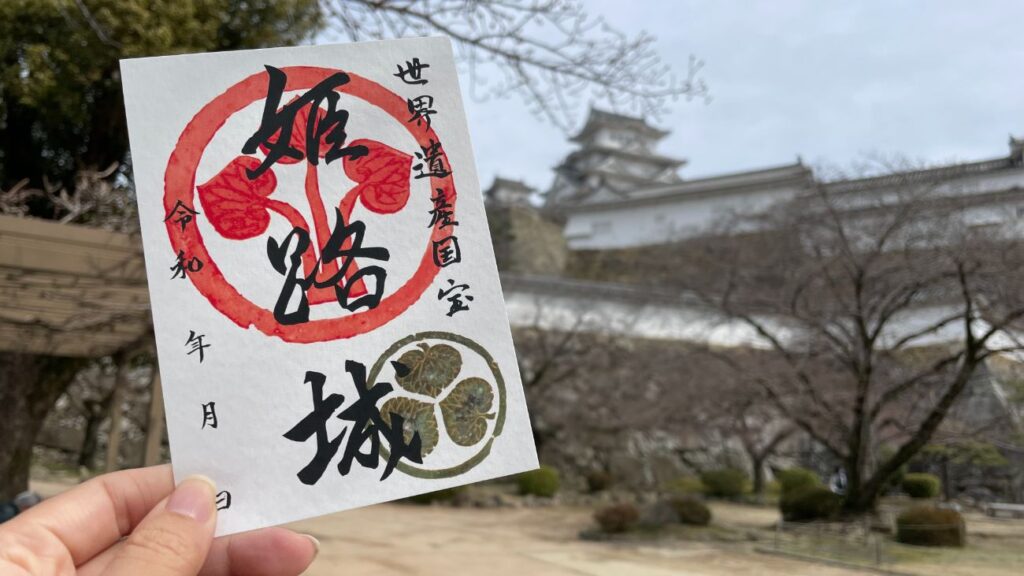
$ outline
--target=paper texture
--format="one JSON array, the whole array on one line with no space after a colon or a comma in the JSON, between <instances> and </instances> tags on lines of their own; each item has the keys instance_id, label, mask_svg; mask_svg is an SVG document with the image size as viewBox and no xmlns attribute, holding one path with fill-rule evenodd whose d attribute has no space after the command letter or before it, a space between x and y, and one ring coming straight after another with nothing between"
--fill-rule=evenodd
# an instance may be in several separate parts
<instances>
[{"instance_id":1,"label":"paper texture","mask_svg":"<svg viewBox=\"0 0 1024 576\"><path fill-rule=\"evenodd\" d=\"M440 37L381 42L134 59L121 62L134 172L175 478L205 473L219 488L219 536L534 469L537 461L488 230L449 41Z\"/></svg>"}]
</instances>

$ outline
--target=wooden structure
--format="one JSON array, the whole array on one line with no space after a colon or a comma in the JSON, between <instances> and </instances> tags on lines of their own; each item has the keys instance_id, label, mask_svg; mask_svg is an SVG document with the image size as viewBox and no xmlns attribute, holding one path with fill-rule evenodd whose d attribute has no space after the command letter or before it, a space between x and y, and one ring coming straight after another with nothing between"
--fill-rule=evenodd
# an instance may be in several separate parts
<instances>
[{"instance_id":1,"label":"wooden structure","mask_svg":"<svg viewBox=\"0 0 1024 576\"><path fill-rule=\"evenodd\" d=\"M152 333L147 284L140 240L137 236L74 225L30 218L0 216L0 351L59 356L98 358L109 355L120 361L111 408L111 430L119 430L128 361L135 353L152 347ZM146 464L158 461L163 427L163 415L158 371L154 370L153 394L146 451ZM111 433L107 461L108 469L116 467L120 435Z\"/></svg>"}]
</instances>

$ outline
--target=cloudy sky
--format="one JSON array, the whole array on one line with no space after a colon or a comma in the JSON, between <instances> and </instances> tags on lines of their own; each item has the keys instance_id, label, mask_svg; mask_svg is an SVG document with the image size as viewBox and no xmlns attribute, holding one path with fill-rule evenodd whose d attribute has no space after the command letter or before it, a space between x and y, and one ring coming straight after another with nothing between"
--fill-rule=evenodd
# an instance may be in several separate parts
<instances>
[{"instance_id":1,"label":"cloudy sky","mask_svg":"<svg viewBox=\"0 0 1024 576\"><path fill-rule=\"evenodd\" d=\"M657 37L657 50L684 77L689 53L706 60L704 75L712 94L711 103L680 101L656 124L673 132L661 145L661 152L690 160L680 174L691 177L790 163L799 155L809 164L848 165L872 153L897 154L928 163L998 157L1006 154L1008 135L1024 136L1024 2L1007 0L943 1L795 1L726 2L707 0L597 0L584 2L589 10L628 32L648 31ZM497 173L545 189L552 180L552 169L571 148L564 133L534 117L518 99L475 102L467 96L467 111L484 188Z\"/></svg>"}]
</instances>

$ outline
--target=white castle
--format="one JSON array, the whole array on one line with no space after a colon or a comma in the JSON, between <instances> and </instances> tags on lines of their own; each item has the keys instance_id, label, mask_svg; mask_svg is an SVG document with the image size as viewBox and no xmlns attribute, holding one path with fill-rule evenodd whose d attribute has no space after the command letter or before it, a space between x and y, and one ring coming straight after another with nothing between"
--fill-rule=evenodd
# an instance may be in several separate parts
<instances>
[{"instance_id":1,"label":"white castle","mask_svg":"<svg viewBox=\"0 0 1024 576\"><path fill-rule=\"evenodd\" d=\"M801 162L693 179L682 178L679 173L686 161L659 154L655 147L669 132L653 127L643 119L592 109L585 125L572 140L580 145L556 168L554 181L545 195L544 208L564 223L563 234L571 250L611 249L660 244L700 235L725 214L756 211L823 185L832 192L846 194L855 203L858 196L884 194L898 182L934 182L940 195L964 197L971 201L970 219L979 226L1024 218L1024 139L1010 138L1008 155L997 158L940 166L893 175L829 182ZM487 195L490 200L506 203L524 203L532 191L517 182L497 178Z\"/></svg>"}]
</instances>

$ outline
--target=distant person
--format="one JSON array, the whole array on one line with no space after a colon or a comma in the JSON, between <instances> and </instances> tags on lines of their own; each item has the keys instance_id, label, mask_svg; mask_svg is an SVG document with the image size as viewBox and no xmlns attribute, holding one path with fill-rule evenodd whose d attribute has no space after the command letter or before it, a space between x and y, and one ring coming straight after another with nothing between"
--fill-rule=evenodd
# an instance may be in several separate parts
<instances>
[{"instance_id":1,"label":"distant person","mask_svg":"<svg viewBox=\"0 0 1024 576\"><path fill-rule=\"evenodd\" d=\"M829 483L829 487L832 492L839 495L845 494L847 487L847 477L844 469L837 466L830 478Z\"/></svg>"},{"instance_id":2,"label":"distant person","mask_svg":"<svg viewBox=\"0 0 1024 576\"><path fill-rule=\"evenodd\" d=\"M3 502L0 502L0 523L6 522L16 516L19 512L17 507L13 501L7 501Z\"/></svg>"},{"instance_id":3,"label":"distant person","mask_svg":"<svg viewBox=\"0 0 1024 576\"><path fill-rule=\"evenodd\" d=\"M202 477L188 477L175 488L169 465L122 471L97 477L58 496L39 503L38 495L20 495L9 506L27 505L25 510L0 526L0 575L63 574L103 574L109 576L161 576L298 575L306 569L316 556L319 546L315 539L281 528L269 528L213 539L216 522L215 489L211 481Z\"/></svg>"},{"instance_id":4,"label":"distant person","mask_svg":"<svg viewBox=\"0 0 1024 576\"><path fill-rule=\"evenodd\" d=\"M35 491L27 490L18 494L12 501L0 503L0 523L9 520L18 514L37 504L41 501L41 497Z\"/></svg>"}]
</instances>

